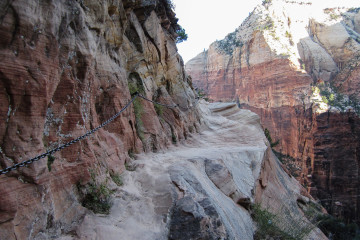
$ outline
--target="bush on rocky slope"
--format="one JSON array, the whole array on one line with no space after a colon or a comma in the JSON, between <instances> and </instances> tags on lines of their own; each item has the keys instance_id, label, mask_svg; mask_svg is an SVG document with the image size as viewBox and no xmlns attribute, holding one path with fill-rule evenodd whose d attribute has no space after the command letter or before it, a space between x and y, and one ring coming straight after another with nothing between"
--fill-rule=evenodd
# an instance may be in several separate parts
<instances>
[{"instance_id":1,"label":"bush on rocky slope","mask_svg":"<svg viewBox=\"0 0 360 240\"><path fill-rule=\"evenodd\" d=\"M287 220L283 219L277 214L272 213L263 208L260 205L256 204L252 206L252 216L257 225L257 229L254 236L254 240L267 239L272 239L295 240L304 239L311 231L315 226L301 219L292 219L293 224L289 225Z\"/></svg>"}]
</instances>

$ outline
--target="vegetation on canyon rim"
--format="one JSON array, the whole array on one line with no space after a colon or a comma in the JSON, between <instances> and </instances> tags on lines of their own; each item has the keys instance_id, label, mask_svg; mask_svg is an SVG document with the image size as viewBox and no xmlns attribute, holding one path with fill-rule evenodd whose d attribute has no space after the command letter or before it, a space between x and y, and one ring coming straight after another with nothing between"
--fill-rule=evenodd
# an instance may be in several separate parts
<instances>
[{"instance_id":1,"label":"vegetation on canyon rim","mask_svg":"<svg viewBox=\"0 0 360 240\"><path fill-rule=\"evenodd\" d=\"M274 142L273 142L270 132L267 128L265 128L264 133L266 137L270 144L271 149L272 148L278 145L279 144L279 140L278 140Z\"/></svg>"},{"instance_id":2,"label":"vegetation on canyon rim","mask_svg":"<svg viewBox=\"0 0 360 240\"><path fill-rule=\"evenodd\" d=\"M199 99L205 99L203 100L210 102L208 101L213 101L213 100L209 98L208 94L206 93L204 89L197 88L196 90L198 95Z\"/></svg>"},{"instance_id":3,"label":"vegetation on canyon rim","mask_svg":"<svg viewBox=\"0 0 360 240\"><path fill-rule=\"evenodd\" d=\"M144 110L140 98L136 98L133 103L133 106L135 118L135 127L137 134L141 141L144 141L144 133L143 131L144 125L141 118L142 118L143 112ZM139 82L137 77L134 77L135 80L136 78L135 82L131 82L131 80L128 84L128 87L131 95L135 95L133 94L138 93L144 94L144 90L140 78L140 82Z\"/></svg>"},{"instance_id":4,"label":"vegetation on canyon rim","mask_svg":"<svg viewBox=\"0 0 360 240\"><path fill-rule=\"evenodd\" d=\"M51 166L55 160L55 157L53 155L49 155L48 158L47 165L49 172L51 172L51 168L52 170Z\"/></svg>"},{"instance_id":5,"label":"vegetation on canyon rim","mask_svg":"<svg viewBox=\"0 0 360 240\"><path fill-rule=\"evenodd\" d=\"M354 223L347 224L345 223L340 219L334 217L330 215L320 215L317 219L318 225L317 225L320 229L329 239L338 240L348 240L350 239L355 240L359 240L360 238L359 230L358 226Z\"/></svg>"},{"instance_id":6,"label":"vegetation on canyon rim","mask_svg":"<svg viewBox=\"0 0 360 240\"><path fill-rule=\"evenodd\" d=\"M258 204L254 204L251 209L251 213L252 217L256 223L257 228L254 236L254 240L269 239L294 240L303 239L308 235L315 226L310 223L305 221L300 217L297 219L293 217L289 216L286 219L279 214L274 214L263 208Z\"/></svg>"},{"instance_id":7,"label":"vegetation on canyon rim","mask_svg":"<svg viewBox=\"0 0 360 240\"><path fill-rule=\"evenodd\" d=\"M178 30L177 28L176 32L178 36L176 40L176 43L180 43L187 40L188 38L188 37L187 33L186 33L184 28L179 25Z\"/></svg>"},{"instance_id":8,"label":"vegetation on canyon rim","mask_svg":"<svg viewBox=\"0 0 360 240\"><path fill-rule=\"evenodd\" d=\"M305 239L308 234L315 228L318 227L329 239L338 240L360 240L359 227L354 223L346 224L340 219L334 217L328 214L324 214L321 210L321 206L311 201L306 203L300 201L298 204L304 212L304 217L299 216L293 217L289 216L285 218L280 216L281 214L272 213L257 204L252 205L251 212L252 217L256 223L257 228L254 236L254 240L267 239L294 240Z\"/></svg>"},{"instance_id":9,"label":"vegetation on canyon rim","mask_svg":"<svg viewBox=\"0 0 360 240\"><path fill-rule=\"evenodd\" d=\"M340 219L332 216L328 214L324 214L321 209L322 208L320 204L315 203L311 201L307 204L303 203L305 202L298 201L298 204L303 211L305 216L309 221L320 229L329 239L338 240L350 240L348 239L356 240L360 239L359 228L355 223L346 223Z\"/></svg>"},{"instance_id":10,"label":"vegetation on canyon rim","mask_svg":"<svg viewBox=\"0 0 360 240\"><path fill-rule=\"evenodd\" d=\"M254 205L252 215L258 226L254 239L266 239L268 236L276 239L302 239L316 226L328 237L334 240L346 240L351 239L355 240L360 239L359 228L357 224L353 223L346 224L344 221L331 215L322 213L320 205L310 202L308 204L298 203L301 207L306 217L313 225L312 227L308 224L302 225L300 232L307 234L303 235L298 235L299 229L293 228L287 228L282 222L278 215L271 213L264 209L262 209L260 205ZM273 152L289 171L292 176L298 177L301 170L295 163L295 159L288 155L283 154L273 149L279 142L278 140L274 143L269 130L265 128L264 133L269 142Z\"/></svg>"},{"instance_id":11,"label":"vegetation on canyon rim","mask_svg":"<svg viewBox=\"0 0 360 240\"><path fill-rule=\"evenodd\" d=\"M358 85L357 78L360 61L354 58L358 52L359 38L354 14L348 14L356 9L347 11L343 6L341 11L330 9L324 11L328 16L320 12L325 24L315 17L303 23L310 37L299 38L296 24L303 20L301 15L291 14L295 8L288 12L284 11L277 15L277 8L269 4L272 0L264 0L262 6L241 25L238 32L231 33L223 40L213 43L216 52L204 53L195 58L187 66L190 72L194 73L194 81L198 82L199 86L207 84L212 95L217 98L232 100L234 92L228 93L222 90L240 87L235 91L248 101L248 110L257 109L263 123L276 134L271 138L269 130L265 128L265 134L272 148L275 154L291 174L301 180L310 194L321 199L329 198L326 203L333 201L328 205L324 205L330 213L345 219L344 221L359 221L356 207L357 171L356 150L358 118L354 113L360 114L360 102L358 98ZM317 218L321 230L332 239L357 239L354 223L349 226L328 214ZM340 19L344 33L344 45L335 50L334 46L341 43L337 38L339 29L334 27L340 25ZM294 71L288 75L288 63L284 64L284 68L277 68L278 62L273 61L274 57L279 62L290 60ZM266 54L270 60L264 60L264 53L259 46L265 42L272 54ZM283 2L294 4L297 9L301 5L311 5L311 2L288 1ZM295 136L289 141L283 141L291 135L289 129L299 131L299 137ZM318 92L316 98L309 98L308 90L313 86L313 90ZM293 95L294 99L294 114L287 109ZM244 44L242 48L235 48L236 35ZM344 200L341 206L333 207L340 195ZM252 65L248 64L245 72L247 56L251 56L254 60ZM320 82L319 77L323 79L325 83L310 84L311 79ZM275 148L275 141L282 138L282 145ZM294 157L280 153L285 150ZM300 75L304 76L304 82L300 83ZM321 45L325 40L332 43ZM291 91L284 90L286 85ZM280 90L273 90L274 85ZM305 6L308 10L313 7ZM351 48L355 49L351 55ZM335 152L342 152L338 156ZM320 55L323 50L324 56Z\"/></svg>"},{"instance_id":12,"label":"vegetation on canyon rim","mask_svg":"<svg viewBox=\"0 0 360 240\"><path fill-rule=\"evenodd\" d=\"M243 46L243 43L239 40L238 39L236 35L237 35L237 31L236 30L233 32L228 34L223 40L217 41L216 40L217 48L217 49L224 52L229 55L231 55L236 47L240 47Z\"/></svg>"},{"instance_id":13,"label":"vegetation on canyon rim","mask_svg":"<svg viewBox=\"0 0 360 240\"><path fill-rule=\"evenodd\" d=\"M331 84L322 82L312 87L313 94L320 94L322 101L323 102L330 106L335 108L343 112L347 111L350 108L359 115L360 115L360 102L355 95L353 95L347 96L339 92L338 88Z\"/></svg>"},{"instance_id":14,"label":"vegetation on canyon rim","mask_svg":"<svg viewBox=\"0 0 360 240\"><path fill-rule=\"evenodd\" d=\"M110 176L114 183L118 186L122 186L123 184L123 180L120 174L116 173L110 173Z\"/></svg>"},{"instance_id":15,"label":"vegetation on canyon rim","mask_svg":"<svg viewBox=\"0 0 360 240\"><path fill-rule=\"evenodd\" d=\"M188 38L188 36L184 28L178 24L177 25L175 30L177 35L178 35L176 39L176 43L180 43L187 40ZM175 5L172 0L166 0L167 7L172 10L174 11L175 9Z\"/></svg>"},{"instance_id":16,"label":"vegetation on canyon rim","mask_svg":"<svg viewBox=\"0 0 360 240\"><path fill-rule=\"evenodd\" d=\"M107 179L105 182L99 183L96 178L96 174L95 171L90 169L89 171L91 179L89 183L84 186L78 183L77 187L80 194L82 205L87 208L91 210L95 213L109 214L109 209L110 211L111 205L110 198L113 193L114 192L107 187ZM119 178L115 177L117 182L113 181L117 184L122 184Z\"/></svg>"},{"instance_id":17,"label":"vegetation on canyon rim","mask_svg":"<svg viewBox=\"0 0 360 240\"><path fill-rule=\"evenodd\" d=\"M276 147L279 143L281 141L277 140L274 142L271 136L270 131L266 128L265 127L264 133L266 137L270 144L270 146L273 152L279 160L286 168L290 173L292 176L297 177L300 175L301 171L301 167L298 166L297 167L295 158L291 157L290 155L284 154L280 152L275 150L274 147Z\"/></svg>"},{"instance_id":18,"label":"vegetation on canyon rim","mask_svg":"<svg viewBox=\"0 0 360 240\"><path fill-rule=\"evenodd\" d=\"M159 117L161 117L163 115L164 107L160 105L156 104L154 104L154 107L156 112Z\"/></svg>"}]
</instances>

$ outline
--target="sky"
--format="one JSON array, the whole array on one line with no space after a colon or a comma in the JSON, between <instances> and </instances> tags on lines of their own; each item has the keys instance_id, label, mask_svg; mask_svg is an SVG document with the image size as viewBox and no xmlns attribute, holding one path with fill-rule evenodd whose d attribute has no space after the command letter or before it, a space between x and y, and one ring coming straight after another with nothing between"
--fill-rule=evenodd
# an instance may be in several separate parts
<instances>
[{"instance_id":1,"label":"sky","mask_svg":"<svg viewBox=\"0 0 360 240\"><path fill-rule=\"evenodd\" d=\"M205 49L207 49L212 42L223 39L227 34L234 31L253 10L256 5L260 4L263 0L224 0L220 1L208 0L174 0L176 17L179 18L179 23L185 30L188 35L188 40L184 42L177 44L178 50L182 57L185 63L189 60L194 57Z\"/></svg>"},{"instance_id":2,"label":"sky","mask_svg":"<svg viewBox=\"0 0 360 240\"><path fill-rule=\"evenodd\" d=\"M179 18L179 23L185 30L188 35L188 40L184 42L177 44L178 50L182 57L185 63L205 49L207 49L212 42L223 39L227 34L234 31L238 27L253 10L256 5L260 4L263 0L223 0L219 1L211 0L172 0L175 6L176 17ZM319 5L323 7L338 6L340 0L314 0L315 5ZM350 7L353 6L360 6L360 0L341 0L341 5Z\"/></svg>"}]
</instances>

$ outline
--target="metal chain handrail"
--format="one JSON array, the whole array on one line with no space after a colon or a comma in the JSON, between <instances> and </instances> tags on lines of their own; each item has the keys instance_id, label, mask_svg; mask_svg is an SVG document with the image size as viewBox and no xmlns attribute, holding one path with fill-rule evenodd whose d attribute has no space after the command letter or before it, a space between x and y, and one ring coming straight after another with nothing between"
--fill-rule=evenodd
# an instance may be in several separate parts
<instances>
[{"instance_id":1,"label":"metal chain handrail","mask_svg":"<svg viewBox=\"0 0 360 240\"><path fill-rule=\"evenodd\" d=\"M168 105L167 105L157 102L150 100L138 93L135 93L130 101L117 113L112 117L97 127L87 132L83 135L66 143L61 145L58 147L48 151L28 160L13 165L13 166L0 170L0 175L5 174L9 172L28 165L45 157L54 154L54 153L63 149L70 146L71 145L82 140L107 125L115 119L133 103L137 97L139 97L147 101L169 108L174 108L179 106L175 105L172 106Z\"/></svg>"},{"instance_id":2,"label":"metal chain handrail","mask_svg":"<svg viewBox=\"0 0 360 240\"><path fill-rule=\"evenodd\" d=\"M136 95L126 104L127 105L123 108L117 113L112 117L97 127L87 132L83 135L64 144L63 144L56 148L48 151L42 154L30 159L14 165L10 167L0 170L0 175L5 174L9 172L25 166L48 156L69 146L87 137L97 131L111 122L121 114L125 109L129 107L131 103L135 100L138 95Z\"/></svg>"},{"instance_id":3,"label":"metal chain handrail","mask_svg":"<svg viewBox=\"0 0 360 240\"><path fill-rule=\"evenodd\" d=\"M148 99L140 94L138 94L139 97L145 100L153 103L159 105L169 108L175 108L179 106L177 105L168 105L153 101L153 100Z\"/></svg>"},{"instance_id":4,"label":"metal chain handrail","mask_svg":"<svg viewBox=\"0 0 360 240\"><path fill-rule=\"evenodd\" d=\"M139 97L147 101L169 108L174 108L179 106L175 105L172 105L174 106L164 104L148 99L140 94L136 92L133 96L131 100L117 113L112 117L97 127L87 132L83 135L64 144L63 144L56 148L48 151L28 160L13 165L13 166L0 170L0 175L5 174L9 172L25 166L55 153L56 152L68 147L73 144L82 140L107 125L115 119L133 103L137 97Z\"/></svg>"}]
</instances>

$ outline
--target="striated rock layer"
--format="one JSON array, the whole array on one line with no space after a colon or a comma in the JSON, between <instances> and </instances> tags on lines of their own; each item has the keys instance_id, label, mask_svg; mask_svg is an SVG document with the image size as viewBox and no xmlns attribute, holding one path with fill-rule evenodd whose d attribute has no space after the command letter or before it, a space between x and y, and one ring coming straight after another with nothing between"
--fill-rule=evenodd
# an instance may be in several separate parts
<instances>
[{"instance_id":1,"label":"striated rock layer","mask_svg":"<svg viewBox=\"0 0 360 240\"><path fill-rule=\"evenodd\" d=\"M136 171L124 173L124 186L117 189L117 195L114 199L114 205L109 216L95 216L90 214L86 215L83 222L76 231L77 236L81 236L85 239L118 239L120 235L124 239L246 239L252 239L256 228L251 216L251 205L257 203L278 216L278 220L272 224L280 225L297 239L299 232L288 230L294 225L299 231L301 225L309 224L302 211L298 206L299 200L306 205L311 205L314 201L306 195L306 191L295 179L284 172L279 162L272 152L262 131L259 117L255 114L248 110L241 110L233 103L217 103L209 104L202 101L199 105L202 118L201 134L191 135L183 146L172 147L166 152L144 154L138 155L135 161L137 167ZM310 227L304 239L327 239L319 229ZM68 239L78 239L76 236Z\"/></svg>"},{"instance_id":2,"label":"striated rock layer","mask_svg":"<svg viewBox=\"0 0 360 240\"><path fill-rule=\"evenodd\" d=\"M275 0L257 7L241 25L241 26L223 40L211 44L209 48L186 63L186 70L192 77L195 86L207 93L209 98L216 101L237 101L241 108L250 109L258 114L264 127L269 129L274 143L279 139L279 143L275 148L284 158L289 159L286 163L291 172L303 183L314 196L319 198L330 213L343 217L347 220L355 220L359 223L360 210L358 206L360 202L359 161L360 140L358 136L360 119L354 111L360 112L359 90L360 22L360 13L358 8L348 9L339 7L326 9L315 1L291 1Z\"/></svg>"},{"instance_id":3,"label":"striated rock layer","mask_svg":"<svg viewBox=\"0 0 360 240\"><path fill-rule=\"evenodd\" d=\"M125 169L124 164L132 153L147 151L156 151L187 138L188 134L198 129L197 113L190 108L196 97L185 75L182 60L175 45L177 21L167 1L162 0L68 1L34 1L16 0L12 1L1 1L0 6L0 161L2 169L28 159L79 136L110 118L128 103L131 98L128 85L136 86L146 97L170 105L179 104L180 108L163 108L156 111L152 103L139 99L142 110L135 115L132 105L109 125L82 141L54 154L54 158L44 159L0 177L0 239L42 239L71 233L84 216L86 209L81 206L77 187L88 183L91 171L99 178L111 182L109 174L120 173Z\"/></svg>"}]
</instances>

